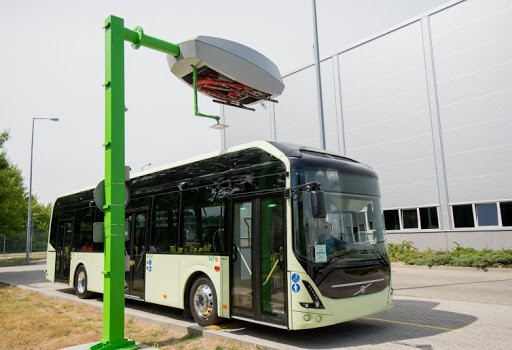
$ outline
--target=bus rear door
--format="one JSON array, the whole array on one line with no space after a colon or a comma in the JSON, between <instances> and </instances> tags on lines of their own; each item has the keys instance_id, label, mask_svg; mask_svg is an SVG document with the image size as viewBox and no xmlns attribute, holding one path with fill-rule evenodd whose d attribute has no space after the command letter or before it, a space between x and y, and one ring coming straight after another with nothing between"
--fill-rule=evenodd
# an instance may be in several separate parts
<instances>
[{"instance_id":1,"label":"bus rear door","mask_svg":"<svg viewBox=\"0 0 512 350\"><path fill-rule=\"evenodd\" d=\"M145 295L145 284L146 256L149 240L147 236L148 229L147 210L137 211L127 213L126 216L129 223L129 240L126 241L126 254L129 255L130 264L129 271L126 271L126 281L127 285L126 294L132 296L139 298L144 299Z\"/></svg>"},{"instance_id":2,"label":"bus rear door","mask_svg":"<svg viewBox=\"0 0 512 350\"><path fill-rule=\"evenodd\" d=\"M58 226L55 249L56 251L55 277L55 281L69 283L70 264L72 247L73 242L73 220L71 219L69 220L63 220L58 222Z\"/></svg>"}]
</instances>

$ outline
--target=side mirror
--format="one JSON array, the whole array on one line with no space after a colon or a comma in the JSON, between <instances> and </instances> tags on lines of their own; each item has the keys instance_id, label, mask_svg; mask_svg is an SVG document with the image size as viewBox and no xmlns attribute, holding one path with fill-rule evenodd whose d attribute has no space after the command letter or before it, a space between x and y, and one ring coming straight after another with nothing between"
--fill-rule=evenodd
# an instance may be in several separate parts
<instances>
[{"instance_id":1,"label":"side mirror","mask_svg":"<svg viewBox=\"0 0 512 350\"><path fill-rule=\"evenodd\" d=\"M284 192L286 198L293 198L299 189L305 187L307 191L310 195L311 203L312 216L315 218L325 218L327 214L326 211L325 199L324 192L321 190L320 183L316 182L310 182L305 184L297 186L289 190Z\"/></svg>"},{"instance_id":2,"label":"side mirror","mask_svg":"<svg viewBox=\"0 0 512 350\"><path fill-rule=\"evenodd\" d=\"M325 218L326 216L325 198L324 193L322 190L318 189L316 190L312 190L309 192L311 197L311 202L312 216L315 218Z\"/></svg>"}]
</instances>

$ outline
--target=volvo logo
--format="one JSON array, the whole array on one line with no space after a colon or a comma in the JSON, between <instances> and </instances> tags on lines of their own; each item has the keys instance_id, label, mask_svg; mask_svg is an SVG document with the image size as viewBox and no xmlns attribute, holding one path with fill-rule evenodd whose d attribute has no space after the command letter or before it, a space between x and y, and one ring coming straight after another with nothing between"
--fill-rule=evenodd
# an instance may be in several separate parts
<instances>
[{"instance_id":1,"label":"volvo logo","mask_svg":"<svg viewBox=\"0 0 512 350\"><path fill-rule=\"evenodd\" d=\"M342 288L347 287L358 286L359 290L352 295L354 296L359 295L365 293L368 287L369 287L374 283L385 281L385 280L386 279L382 278L381 279L369 280L365 281L348 283L342 284L332 285L331 288Z\"/></svg>"},{"instance_id":2,"label":"volvo logo","mask_svg":"<svg viewBox=\"0 0 512 350\"><path fill-rule=\"evenodd\" d=\"M370 283L366 285L362 285L359 290L355 293L352 295L355 296L359 294L364 294L367 288L373 284L371 283Z\"/></svg>"}]
</instances>

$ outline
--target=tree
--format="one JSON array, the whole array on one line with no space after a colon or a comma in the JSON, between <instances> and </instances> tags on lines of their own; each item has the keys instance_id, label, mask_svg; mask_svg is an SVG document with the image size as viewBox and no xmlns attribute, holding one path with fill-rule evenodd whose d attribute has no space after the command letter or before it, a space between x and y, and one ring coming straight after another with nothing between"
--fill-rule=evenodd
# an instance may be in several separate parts
<instances>
[{"instance_id":1,"label":"tree","mask_svg":"<svg viewBox=\"0 0 512 350\"><path fill-rule=\"evenodd\" d=\"M36 196L33 196L32 201L32 221L34 229L32 239L32 251L44 251L47 249L49 226L50 221L51 217L51 204L40 204Z\"/></svg>"},{"instance_id":2,"label":"tree","mask_svg":"<svg viewBox=\"0 0 512 350\"><path fill-rule=\"evenodd\" d=\"M34 228L34 233L46 233L48 232L51 215L51 208L52 210L51 204L43 204L39 203L37 196L32 196L32 221Z\"/></svg>"},{"instance_id":3,"label":"tree","mask_svg":"<svg viewBox=\"0 0 512 350\"><path fill-rule=\"evenodd\" d=\"M9 132L5 130L0 133L0 234L4 234L8 236L14 236L24 231L25 227L27 206L27 197L23 183L23 178L20 169L15 165L11 163L7 156L4 146L9 138Z\"/></svg>"}]
</instances>

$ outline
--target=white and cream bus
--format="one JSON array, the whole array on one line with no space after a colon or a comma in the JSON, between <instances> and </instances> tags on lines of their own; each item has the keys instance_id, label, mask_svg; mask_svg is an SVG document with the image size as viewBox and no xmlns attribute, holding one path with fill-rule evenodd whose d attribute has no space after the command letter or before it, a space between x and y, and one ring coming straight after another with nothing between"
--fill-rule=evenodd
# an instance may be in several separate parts
<instances>
[{"instance_id":1,"label":"white and cream bus","mask_svg":"<svg viewBox=\"0 0 512 350\"><path fill-rule=\"evenodd\" d=\"M317 149L282 143L257 141L139 174L127 181L130 200L126 208L126 297L189 311L200 326L215 324L225 318L239 319L292 330L327 326L381 312L392 307L391 275L377 175L371 168L353 160ZM103 221L103 214L93 202L93 187L59 197L54 204L49 239L46 277L51 281L67 283L74 288L78 297L85 298L103 291L103 242L93 240L93 226Z\"/></svg>"}]
</instances>

